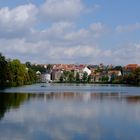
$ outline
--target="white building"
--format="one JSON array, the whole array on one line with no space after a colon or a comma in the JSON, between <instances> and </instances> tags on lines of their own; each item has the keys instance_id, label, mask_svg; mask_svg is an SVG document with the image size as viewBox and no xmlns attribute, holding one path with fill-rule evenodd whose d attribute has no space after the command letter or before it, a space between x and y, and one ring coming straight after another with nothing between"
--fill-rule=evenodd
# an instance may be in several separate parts
<instances>
[{"instance_id":1,"label":"white building","mask_svg":"<svg viewBox=\"0 0 140 140\"><path fill-rule=\"evenodd\" d=\"M85 71L88 75L88 77L91 73L91 70L89 68L85 67L83 70L84 73Z\"/></svg>"},{"instance_id":2,"label":"white building","mask_svg":"<svg viewBox=\"0 0 140 140\"><path fill-rule=\"evenodd\" d=\"M45 74L45 78L46 82L50 82L51 80L51 75L49 74Z\"/></svg>"}]
</instances>

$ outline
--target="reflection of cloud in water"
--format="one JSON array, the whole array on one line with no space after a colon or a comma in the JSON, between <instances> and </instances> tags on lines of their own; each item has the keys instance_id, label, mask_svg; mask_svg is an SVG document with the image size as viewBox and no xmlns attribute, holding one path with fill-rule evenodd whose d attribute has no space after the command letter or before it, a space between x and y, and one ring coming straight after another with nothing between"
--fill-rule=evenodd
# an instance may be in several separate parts
<instances>
[{"instance_id":1,"label":"reflection of cloud in water","mask_svg":"<svg viewBox=\"0 0 140 140\"><path fill-rule=\"evenodd\" d=\"M92 139L96 140L105 139L131 139L135 140L137 136L140 140L140 134L135 130L140 128L140 106L139 102L138 97L122 96L116 93L110 94L102 94L96 93L92 94L86 93L87 94L79 93L51 93L49 94L29 94L28 97L29 101L24 103L20 108L16 110L12 109L8 112L0 123L0 139L5 140L26 140L44 140L48 139L53 140L76 140L81 138L86 139ZM131 102L133 99L133 103Z\"/></svg>"}]
</instances>

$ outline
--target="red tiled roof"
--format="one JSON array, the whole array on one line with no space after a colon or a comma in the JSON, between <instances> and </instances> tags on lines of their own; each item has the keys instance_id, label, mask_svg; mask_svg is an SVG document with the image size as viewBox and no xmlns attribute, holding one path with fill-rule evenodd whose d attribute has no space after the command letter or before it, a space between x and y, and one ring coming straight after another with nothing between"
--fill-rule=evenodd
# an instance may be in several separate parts
<instances>
[{"instance_id":1,"label":"red tiled roof","mask_svg":"<svg viewBox=\"0 0 140 140\"><path fill-rule=\"evenodd\" d=\"M124 67L127 69L132 69L133 70L139 67L138 64L128 64L128 65Z\"/></svg>"}]
</instances>

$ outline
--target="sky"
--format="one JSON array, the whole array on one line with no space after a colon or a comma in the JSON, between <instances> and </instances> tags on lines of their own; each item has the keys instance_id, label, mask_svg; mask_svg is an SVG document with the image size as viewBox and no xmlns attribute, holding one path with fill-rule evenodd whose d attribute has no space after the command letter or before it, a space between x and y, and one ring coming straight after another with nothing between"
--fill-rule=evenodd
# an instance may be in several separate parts
<instances>
[{"instance_id":1,"label":"sky","mask_svg":"<svg viewBox=\"0 0 140 140\"><path fill-rule=\"evenodd\" d=\"M11 0L0 0L0 52L8 58L15 59L19 59L23 62L29 61L33 63L40 63L44 64L53 63L68 63L79 64L83 63L90 64L98 64L102 63L107 64L121 65L125 65L131 63L135 63L140 64L140 7L139 9L140 1L138 0L95 0Z\"/></svg>"}]
</instances>

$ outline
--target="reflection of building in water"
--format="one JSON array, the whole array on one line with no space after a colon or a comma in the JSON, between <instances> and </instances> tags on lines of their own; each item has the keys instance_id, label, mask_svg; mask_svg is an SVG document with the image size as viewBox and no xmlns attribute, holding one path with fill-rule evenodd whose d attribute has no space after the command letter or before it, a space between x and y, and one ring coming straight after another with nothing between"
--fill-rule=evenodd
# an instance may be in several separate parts
<instances>
[{"instance_id":1,"label":"reflection of building in water","mask_svg":"<svg viewBox=\"0 0 140 140\"><path fill-rule=\"evenodd\" d=\"M89 101L91 98L91 94L88 92L84 93L83 94L83 100L85 101Z\"/></svg>"},{"instance_id":2,"label":"reflection of building in water","mask_svg":"<svg viewBox=\"0 0 140 140\"><path fill-rule=\"evenodd\" d=\"M126 101L130 103L140 103L140 96L128 96L127 98L126 96Z\"/></svg>"},{"instance_id":3,"label":"reflection of building in water","mask_svg":"<svg viewBox=\"0 0 140 140\"><path fill-rule=\"evenodd\" d=\"M45 101L52 100L74 100L88 102L86 101L101 100L114 100L124 102L124 101L128 103L140 103L140 96L132 96L126 95L119 93L87 93L89 92L85 93L68 92L58 93L50 92L50 93L31 94L25 94L27 99L34 99L36 100L41 99Z\"/></svg>"},{"instance_id":4,"label":"reflection of building in water","mask_svg":"<svg viewBox=\"0 0 140 140\"><path fill-rule=\"evenodd\" d=\"M140 104L140 96L137 95L137 96L128 95L124 93L97 93L83 92L85 93L64 92L60 93L50 92L50 93L28 94L17 94L19 93L13 94L2 94L1 92L0 99L0 104L2 108L1 107L0 114L0 118L2 118L3 117L5 112L11 108L18 107L24 102L28 100L42 100L46 102L46 101L51 100L62 100L74 101L72 100L83 102L98 100L100 101L104 100L109 101L109 100L126 103L129 104L131 103L136 104ZM16 104L13 103L17 102L16 103Z\"/></svg>"},{"instance_id":5,"label":"reflection of building in water","mask_svg":"<svg viewBox=\"0 0 140 140\"><path fill-rule=\"evenodd\" d=\"M40 94L36 94L32 97L37 98L39 98L45 100L43 101L50 100L73 100L86 101L84 102L95 100L111 99L112 100L121 100L126 98L127 97L123 96L119 93L88 93L90 92L86 93L80 93L68 92L58 93L50 92L52 93Z\"/></svg>"}]
</instances>

